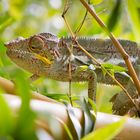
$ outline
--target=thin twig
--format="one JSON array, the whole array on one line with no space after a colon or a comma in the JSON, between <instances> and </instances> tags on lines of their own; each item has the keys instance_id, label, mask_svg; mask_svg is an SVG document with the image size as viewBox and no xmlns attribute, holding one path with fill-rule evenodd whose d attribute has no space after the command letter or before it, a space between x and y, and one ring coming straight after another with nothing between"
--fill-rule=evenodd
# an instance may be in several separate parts
<instances>
[{"instance_id":1,"label":"thin twig","mask_svg":"<svg viewBox=\"0 0 140 140\"><path fill-rule=\"evenodd\" d=\"M118 50L122 56L125 62L128 69L128 71L133 80L139 95L140 95L140 82L134 69L129 56L125 51L119 42L114 36L108 29L101 19L98 17L94 10L92 10L90 6L89 7L88 3L83 0L80 0L81 2L88 11L94 18L103 29L108 35L112 41L114 45Z\"/></svg>"},{"instance_id":2,"label":"thin twig","mask_svg":"<svg viewBox=\"0 0 140 140\"><path fill-rule=\"evenodd\" d=\"M72 50L69 50L70 54L68 67L69 79L69 90L68 95L71 105L72 105L71 91L71 82L72 78L71 69L71 58ZM66 5L68 5L68 0L66 0L66 3L65 3L62 15L62 17L64 20L71 33L73 33L70 27L69 28L69 23L68 25L67 21L65 17L65 13L66 14L69 8L70 7Z\"/></svg>"},{"instance_id":3,"label":"thin twig","mask_svg":"<svg viewBox=\"0 0 140 140\"><path fill-rule=\"evenodd\" d=\"M102 68L101 63L100 63L95 59L97 58L95 58L89 53L80 45L76 39L75 40L75 41L78 47L88 56L100 66L101 66L102 69L115 81L117 85L119 85L124 92L134 105L138 110L138 107L137 106L131 97L128 92L123 86L115 77L111 75L109 71L107 71L103 66Z\"/></svg>"},{"instance_id":4,"label":"thin twig","mask_svg":"<svg viewBox=\"0 0 140 140\"><path fill-rule=\"evenodd\" d=\"M122 89L126 95L131 101L133 103L137 110L139 110L137 106L131 97L128 92L118 80L114 77L103 67L101 65L100 62L97 61L96 58L95 58L88 52L80 45L76 38L76 36L73 32L67 20L64 15L67 13L65 12L66 13L62 15L64 16L62 16L70 33L73 39L73 40L81 50L95 62L100 66L101 66L101 68L115 81L117 85L119 85Z\"/></svg>"},{"instance_id":5,"label":"thin twig","mask_svg":"<svg viewBox=\"0 0 140 140\"><path fill-rule=\"evenodd\" d=\"M81 29L84 23L87 16L87 12L88 14L87 9L85 13L85 14L81 23L74 33L77 35L77 34Z\"/></svg>"},{"instance_id":6,"label":"thin twig","mask_svg":"<svg viewBox=\"0 0 140 140\"><path fill-rule=\"evenodd\" d=\"M87 9L84 15L83 19L79 26L74 33L75 33L76 36L77 34L81 29L86 19L88 13ZM90 4L90 0L86 1L89 3L87 4Z\"/></svg>"}]
</instances>

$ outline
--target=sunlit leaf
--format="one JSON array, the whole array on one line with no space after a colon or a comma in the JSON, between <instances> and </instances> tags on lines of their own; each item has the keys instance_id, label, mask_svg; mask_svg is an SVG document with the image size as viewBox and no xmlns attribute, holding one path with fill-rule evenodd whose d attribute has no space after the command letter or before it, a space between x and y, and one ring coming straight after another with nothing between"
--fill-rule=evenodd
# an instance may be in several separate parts
<instances>
[{"instance_id":1,"label":"sunlit leaf","mask_svg":"<svg viewBox=\"0 0 140 140\"><path fill-rule=\"evenodd\" d=\"M102 65L105 69L114 71L115 72L126 72L126 68L112 64L108 63L103 63Z\"/></svg>"},{"instance_id":2,"label":"sunlit leaf","mask_svg":"<svg viewBox=\"0 0 140 140\"><path fill-rule=\"evenodd\" d=\"M88 67L87 65L81 65L83 66L79 66L77 70L77 72L85 71L89 68Z\"/></svg>"},{"instance_id":3,"label":"sunlit leaf","mask_svg":"<svg viewBox=\"0 0 140 140\"><path fill-rule=\"evenodd\" d=\"M85 118L84 131L84 135L85 135L92 131L94 127L96 119L95 113L92 114L90 111L90 106L88 102L84 99L83 100L81 104L82 108L84 112Z\"/></svg>"},{"instance_id":4,"label":"sunlit leaf","mask_svg":"<svg viewBox=\"0 0 140 140\"><path fill-rule=\"evenodd\" d=\"M130 15L132 28L136 39L139 43L140 39L140 27L139 29L140 25L139 12L139 11L137 3L135 0L134 1L130 0L127 0L128 11L129 15Z\"/></svg>"},{"instance_id":5,"label":"sunlit leaf","mask_svg":"<svg viewBox=\"0 0 140 140\"><path fill-rule=\"evenodd\" d=\"M0 67L4 66L3 65L1 58L0 59Z\"/></svg>"},{"instance_id":6,"label":"sunlit leaf","mask_svg":"<svg viewBox=\"0 0 140 140\"><path fill-rule=\"evenodd\" d=\"M110 16L109 17L107 25L110 31L112 31L118 22L119 18L120 18L121 10L121 5L122 1L121 0L117 0L115 5L112 11L111 12Z\"/></svg>"},{"instance_id":7,"label":"sunlit leaf","mask_svg":"<svg viewBox=\"0 0 140 140\"><path fill-rule=\"evenodd\" d=\"M30 108L30 97L31 99L30 88L29 83L25 77L24 71L23 73L21 70L19 70L14 73L16 76L15 82L16 86L17 92L20 96L22 100L22 102L19 112L19 116L17 120L17 126L16 128L18 132L19 133L15 134L16 139L20 139L22 140L27 139L31 139L35 140L37 139L35 135L35 125L34 123L35 115Z\"/></svg>"},{"instance_id":8,"label":"sunlit leaf","mask_svg":"<svg viewBox=\"0 0 140 140\"><path fill-rule=\"evenodd\" d=\"M7 135L12 134L14 126L14 121L11 110L10 109L6 102L2 96L2 93L0 96L0 136L5 135ZM0 92L2 92L1 90Z\"/></svg>"},{"instance_id":9,"label":"sunlit leaf","mask_svg":"<svg viewBox=\"0 0 140 140\"><path fill-rule=\"evenodd\" d=\"M18 19L22 18L22 12L21 8L22 10L26 2L26 0L9 0L9 4L10 8L9 11L10 9L10 14L13 18Z\"/></svg>"},{"instance_id":10,"label":"sunlit leaf","mask_svg":"<svg viewBox=\"0 0 140 140\"><path fill-rule=\"evenodd\" d=\"M4 31L5 28L7 27L14 21L13 18L10 17L9 19L4 22L4 23L0 25L0 30L1 32Z\"/></svg>"},{"instance_id":11,"label":"sunlit leaf","mask_svg":"<svg viewBox=\"0 0 140 140\"><path fill-rule=\"evenodd\" d=\"M0 39L0 54L3 53L7 52L6 51L6 47L4 47L4 41L3 43Z\"/></svg>"},{"instance_id":12,"label":"sunlit leaf","mask_svg":"<svg viewBox=\"0 0 140 140\"><path fill-rule=\"evenodd\" d=\"M0 21L0 26L2 24L10 18L10 16L8 12L4 12L6 13L1 14Z\"/></svg>"},{"instance_id":13,"label":"sunlit leaf","mask_svg":"<svg viewBox=\"0 0 140 140\"><path fill-rule=\"evenodd\" d=\"M70 140L73 140L74 139L71 133L70 129L65 123L60 120L59 120L63 125L66 132Z\"/></svg>"},{"instance_id":14,"label":"sunlit leaf","mask_svg":"<svg viewBox=\"0 0 140 140\"><path fill-rule=\"evenodd\" d=\"M121 74L121 75L125 75L123 76L127 77L131 79L131 76L129 75L125 72L117 72Z\"/></svg>"},{"instance_id":15,"label":"sunlit leaf","mask_svg":"<svg viewBox=\"0 0 140 140\"><path fill-rule=\"evenodd\" d=\"M94 5L100 4L103 0L90 0L90 2Z\"/></svg>"},{"instance_id":16,"label":"sunlit leaf","mask_svg":"<svg viewBox=\"0 0 140 140\"><path fill-rule=\"evenodd\" d=\"M82 128L80 123L78 119L75 114L75 113L73 109L69 104L67 108L67 114L68 112L70 126L71 128L70 129L72 133L73 138L78 139L82 138L81 137L82 132Z\"/></svg>"},{"instance_id":17,"label":"sunlit leaf","mask_svg":"<svg viewBox=\"0 0 140 140\"><path fill-rule=\"evenodd\" d=\"M49 94L47 92L46 96L56 100L69 100L68 96L66 95L68 94L55 94L57 93Z\"/></svg>"},{"instance_id":18,"label":"sunlit leaf","mask_svg":"<svg viewBox=\"0 0 140 140\"><path fill-rule=\"evenodd\" d=\"M112 140L122 129L126 121L126 118L122 118L120 121L110 124L102 128L100 128L89 134L82 139L83 140L94 140L92 139L99 140Z\"/></svg>"},{"instance_id":19,"label":"sunlit leaf","mask_svg":"<svg viewBox=\"0 0 140 140\"><path fill-rule=\"evenodd\" d=\"M101 69L103 73L104 77L107 73L107 72L104 66L101 65Z\"/></svg>"},{"instance_id":20,"label":"sunlit leaf","mask_svg":"<svg viewBox=\"0 0 140 140\"><path fill-rule=\"evenodd\" d=\"M97 111L96 103L94 102L92 102L94 101L89 98L88 99L88 103L89 102L94 112L96 113Z\"/></svg>"}]
</instances>

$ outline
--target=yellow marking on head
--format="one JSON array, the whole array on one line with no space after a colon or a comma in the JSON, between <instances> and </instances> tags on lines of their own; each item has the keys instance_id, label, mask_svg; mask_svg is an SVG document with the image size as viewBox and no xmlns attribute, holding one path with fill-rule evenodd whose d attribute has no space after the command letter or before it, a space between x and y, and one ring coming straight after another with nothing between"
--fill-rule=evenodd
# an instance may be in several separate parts
<instances>
[{"instance_id":1,"label":"yellow marking on head","mask_svg":"<svg viewBox=\"0 0 140 140\"><path fill-rule=\"evenodd\" d=\"M45 57L42 56L38 54L34 53L35 57L36 57L40 60L44 62L44 63L48 65L49 63L49 65L52 64L52 61L51 61Z\"/></svg>"}]
</instances>

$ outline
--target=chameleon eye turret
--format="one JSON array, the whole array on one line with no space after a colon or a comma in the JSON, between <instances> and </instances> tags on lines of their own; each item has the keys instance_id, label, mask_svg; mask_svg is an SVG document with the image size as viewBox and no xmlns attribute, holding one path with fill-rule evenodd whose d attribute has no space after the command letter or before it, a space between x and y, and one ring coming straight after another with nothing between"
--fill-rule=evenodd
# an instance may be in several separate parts
<instances>
[{"instance_id":1,"label":"chameleon eye turret","mask_svg":"<svg viewBox=\"0 0 140 140\"><path fill-rule=\"evenodd\" d=\"M34 52L37 53L41 50L42 50L44 46L44 41L40 38L42 37L36 36L34 36L30 38L28 45L29 45L29 49Z\"/></svg>"}]
</instances>

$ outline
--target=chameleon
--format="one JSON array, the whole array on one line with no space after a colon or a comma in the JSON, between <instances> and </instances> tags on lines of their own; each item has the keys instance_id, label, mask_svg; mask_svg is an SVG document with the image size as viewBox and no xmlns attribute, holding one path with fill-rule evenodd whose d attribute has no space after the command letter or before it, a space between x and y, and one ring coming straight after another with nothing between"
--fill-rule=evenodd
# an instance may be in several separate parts
<instances>
[{"instance_id":1,"label":"chameleon","mask_svg":"<svg viewBox=\"0 0 140 140\"><path fill-rule=\"evenodd\" d=\"M9 58L20 67L32 73L33 74L31 78L35 80L41 76L43 76L59 81L67 82L70 80L69 71L69 63L71 63L71 82L88 81L88 97L96 102L96 89L97 83L101 83L109 85L116 85L115 81L113 81L111 77L103 74L102 70L99 68L93 69L91 64L96 65L96 63L90 58L78 47L76 43L74 43L71 37L63 37L59 38L55 35L51 33L40 33L27 38L19 37L4 44L7 48L6 52ZM93 56L101 63L109 63L125 67L125 63L117 49L114 46L110 39L106 39L90 37L77 37L77 40L81 46ZM138 43L131 41L127 40L119 39L119 41L125 50L129 55L137 74L140 79L140 68L139 70L140 62L140 49ZM133 105L130 101L126 96L126 95L121 93L116 95L113 100L113 112L116 114L122 115L126 114ZM128 76L118 73L113 74L117 80L125 87L126 87L130 94L133 98L137 97L137 92L135 87L133 83ZM82 70L82 66L87 66L86 69Z\"/></svg>"}]
</instances>

